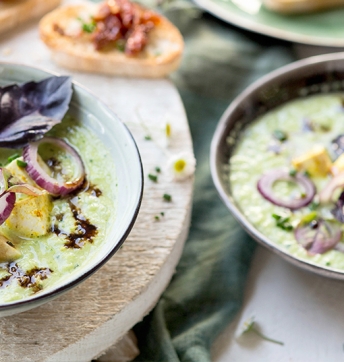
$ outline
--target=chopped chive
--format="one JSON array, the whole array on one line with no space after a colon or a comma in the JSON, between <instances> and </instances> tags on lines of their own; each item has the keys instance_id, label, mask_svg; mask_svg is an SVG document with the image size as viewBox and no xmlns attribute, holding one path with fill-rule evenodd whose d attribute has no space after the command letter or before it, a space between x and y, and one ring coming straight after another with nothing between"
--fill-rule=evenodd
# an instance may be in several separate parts
<instances>
[{"instance_id":1,"label":"chopped chive","mask_svg":"<svg viewBox=\"0 0 344 362\"><path fill-rule=\"evenodd\" d=\"M276 214L272 214L272 217L276 219L277 220L281 219L281 216Z\"/></svg>"},{"instance_id":2,"label":"chopped chive","mask_svg":"<svg viewBox=\"0 0 344 362\"><path fill-rule=\"evenodd\" d=\"M163 212L161 212L160 215L163 216L166 214Z\"/></svg>"},{"instance_id":3,"label":"chopped chive","mask_svg":"<svg viewBox=\"0 0 344 362\"><path fill-rule=\"evenodd\" d=\"M157 173L160 173L161 171L160 167L156 167L155 170Z\"/></svg>"},{"instance_id":4,"label":"chopped chive","mask_svg":"<svg viewBox=\"0 0 344 362\"><path fill-rule=\"evenodd\" d=\"M276 221L276 226L282 229L282 230L289 231L293 230L293 227L290 222L290 217L283 217L279 215L275 214L272 214L272 216Z\"/></svg>"},{"instance_id":5,"label":"chopped chive","mask_svg":"<svg viewBox=\"0 0 344 362\"><path fill-rule=\"evenodd\" d=\"M159 221L160 219L161 218L157 215L154 217L156 221Z\"/></svg>"},{"instance_id":6,"label":"chopped chive","mask_svg":"<svg viewBox=\"0 0 344 362\"><path fill-rule=\"evenodd\" d=\"M316 211L312 211L312 212L308 214L303 216L301 219L301 223L306 224L310 223L315 220L318 216L318 215Z\"/></svg>"},{"instance_id":7,"label":"chopped chive","mask_svg":"<svg viewBox=\"0 0 344 362\"><path fill-rule=\"evenodd\" d=\"M170 202L172 200L172 196L168 194L164 194L163 197L164 200L168 202Z\"/></svg>"},{"instance_id":8,"label":"chopped chive","mask_svg":"<svg viewBox=\"0 0 344 362\"><path fill-rule=\"evenodd\" d=\"M124 39L120 39L116 41L115 45L116 49L122 52L126 51L125 50L125 41Z\"/></svg>"},{"instance_id":9,"label":"chopped chive","mask_svg":"<svg viewBox=\"0 0 344 362\"><path fill-rule=\"evenodd\" d=\"M27 162L21 160L17 160L17 165L22 168L25 168L27 166Z\"/></svg>"},{"instance_id":10,"label":"chopped chive","mask_svg":"<svg viewBox=\"0 0 344 362\"><path fill-rule=\"evenodd\" d=\"M287 133L281 130L278 130L278 129L273 132L273 136L278 140L282 142L286 141L288 138L288 137Z\"/></svg>"},{"instance_id":11,"label":"chopped chive","mask_svg":"<svg viewBox=\"0 0 344 362\"><path fill-rule=\"evenodd\" d=\"M7 162L8 163L10 163L14 160L20 157L21 156L17 153L15 154L14 154L8 157Z\"/></svg>"},{"instance_id":12,"label":"chopped chive","mask_svg":"<svg viewBox=\"0 0 344 362\"><path fill-rule=\"evenodd\" d=\"M311 211L313 211L317 209L319 205L319 202L314 201L310 203L309 206L308 206Z\"/></svg>"},{"instance_id":13,"label":"chopped chive","mask_svg":"<svg viewBox=\"0 0 344 362\"><path fill-rule=\"evenodd\" d=\"M93 21L89 22L91 23L82 23L82 29L84 32L91 33L96 29L96 23Z\"/></svg>"},{"instance_id":14,"label":"chopped chive","mask_svg":"<svg viewBox=\"0 0 344 362\"><path fill-rule=\"evenodd\" d=\"M156 182L158 181L158 177L157 176L152 174L148 174L148 177L151 181Z\"/></svg>"},{"instance_id":15,"label":"chopped chive","mask_svg":"<svg viewBox=\"0 0 344 362\"><path fill-rule=\"evenodd\" d=\"M145 140L151 140L152 139L150 135L146 135L145 138Z\"/></svg>"},{"instance_id":16,"label":"chopped chive","mask_svg":"<svg viewBox=\"0 0 344 362\"><path fill-rule=\"evenodd\" d=\"M289 175L292 177L295 177L297 174L297 170L296 169L292 169L289 171Z\"/></svg>"}]
</instances>

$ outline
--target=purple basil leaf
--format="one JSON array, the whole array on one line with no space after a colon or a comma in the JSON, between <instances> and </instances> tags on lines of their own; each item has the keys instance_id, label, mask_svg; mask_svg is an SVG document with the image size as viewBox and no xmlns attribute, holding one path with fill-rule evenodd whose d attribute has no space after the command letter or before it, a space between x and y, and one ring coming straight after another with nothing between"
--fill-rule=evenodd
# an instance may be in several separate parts
<instances>
[{"instance_id":1,"label":"purple basil leaf","mask_svg":"<svg viewBox=\"0 0 344 362\"><path fill-rule=\"evenodd\" d=\"M61 122L68 109L72 94L72 83L70 77L57 77L53 76L45 79L40 82L30 82L19 85L10 85L0 89L0 147L20 148L29 142L37 140L41 138L55 125Z\"/></svg>"}]
</instances>

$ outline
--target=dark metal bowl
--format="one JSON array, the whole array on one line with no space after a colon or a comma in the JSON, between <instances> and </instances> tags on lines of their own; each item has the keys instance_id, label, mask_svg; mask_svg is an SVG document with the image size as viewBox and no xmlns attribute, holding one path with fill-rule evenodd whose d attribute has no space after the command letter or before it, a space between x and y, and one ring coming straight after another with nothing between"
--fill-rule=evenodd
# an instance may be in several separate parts
<instances>
[{"instance_id":1,"label":"dark metal bowl","mask_svg":"<svg viewBox=\"0 0 344 362\"><path fill-rule=\"evenodd\" d=\"M270 73L254 83L238 96L229 106L221 118L212 139L210 161L213 180L221 198L233 215L250 235L261 244L291 263L306 270L325 276L338 279L344 279L344 270L333 269L329 267L324 267L291 255L284 249L262 234L248 221L234 201L229 184L229 171L228 162L239 135L245 126L267 112L291 100L311 95L339 92L344 92L344 52L313 57L298 61Z\"/></svg>"}]
</instances>

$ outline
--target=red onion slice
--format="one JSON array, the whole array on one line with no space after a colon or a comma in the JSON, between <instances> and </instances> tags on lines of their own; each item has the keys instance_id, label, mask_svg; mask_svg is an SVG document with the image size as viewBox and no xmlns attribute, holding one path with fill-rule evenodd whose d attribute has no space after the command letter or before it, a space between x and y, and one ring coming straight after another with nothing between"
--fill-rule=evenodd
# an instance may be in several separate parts
<instances>
[{"instance_id":1,"label":"red onion slice","mask_svg":"<svg viewBox=\"0 0 344 362\"><path fill-rule=\"evenodd\" d=\"M319 201L322 203L326 203L332 201L332 197L335 190L340 187L344 187L344 172L343 172L334 176L319 194Z\"/></svg>"},{"instance_id":2,"label":"red onion slice","mask_svg":"<svg viewBox=\"0 0 344 362\"><path fill-rule=\"evenodd\" d=\"M4 194L0 196L0 225L4 223L5 221L10 215L14 207L15 203L16 197L15 193L9 192L5 192Z\"/></svg>"},{"instance_id":3,"label":"red onion slice","mask_svg":"<svg viewBox=\"0 0 344 362\"><path fill-rule=\"evenodd\" d=\"M342 232L339 225L333 224L332 225L328 222L324 220L320 219L314 223L302 224L302 223L295 229L294 233L295 237L299 244L305 248L310 255L321 254L325 253L327 251L333 249L337 245L341 238Z\"/></svg>"},{"instance_id":4,"label":"red onion slice","mask_svg":"<svg viewBox=\"0 0 344 362\"><path fill-rule=\"evenodd\" d=\"M83 163L79 155L75 149L63 140L61 139L50 137L45 137L38 141L30 143L23 148L23 160L27 163L26 170L29 175L37 184L39 186L54 195L65 195L73 191L81 185L85 176L85 172ZM74 160L75 174L72 180L65 182L58 181L46 173L39 164L37 158L39 145L44 143L51 143L67 152Z\"/></svg>"},{"instance_id":5,"label":"red onion slice","mask_svg":"<svg viewBox=\"0 0 344 362\"><path fill-rule=\"evenodd\" d=\"M8 176L6 172L3 168L0 168L0 195L1 195L7 190L8 186Z\"/></svg>"},{"instance_id":6,"label":"red onion slice","mask_svg":"<svg viewBox=\"0 0 344 362\"><path fill-rule=\"evenodd\" d=\"M265 199L278 206L288 208L291 210L296 210L308 205L313 199L315 195L316 191L315 185L313 183L309 178L303 175L298 173L294 176L290 176L288 172L284 170L272 170L262 176L257 185L258 190ZM273 184L278 181L288 181L293 182L297 184L303 188L304 192L304 197L298 199L294 199L284 200L275 195L273 189Z\"/></svg>"},{"instance_id":7,"label":"red onion slice","mask_svg":"<svg viewBox=\"0 0 344 362\"><path fill-rule=\"evenodd\" d=\"M34 196L40 196L44 194L46 192L36 187L29 184L15 184L17 185L10 186L7 191L9 192L27 194L25 195Z\"/></svg>"}]
</instances>

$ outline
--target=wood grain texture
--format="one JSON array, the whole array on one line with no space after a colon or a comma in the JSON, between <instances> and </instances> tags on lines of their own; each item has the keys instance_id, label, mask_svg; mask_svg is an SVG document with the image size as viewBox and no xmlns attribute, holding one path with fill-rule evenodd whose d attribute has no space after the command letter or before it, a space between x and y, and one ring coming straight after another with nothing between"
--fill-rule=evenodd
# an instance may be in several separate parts
<instances>
[{"instance_id":1,"label":"wood grain texture","mask_svg":"<svg viewBox=\"0 0 344 362\"><path fill-rule=\"evenodd\" d=\"M139 321L152 309L171 278L181 253L188 232L193 186L193 178L180 182L172 181L164 169L170 155L183 151L192 152L192 143L184 110L178 92L169 80L148 80L116 78L75 73L58 68L51 62L48 51L39 40L36 24L31 24L18 29L4 38L0 38L0 60L21 62L40 67L63 74L71 74L75 80L89 88L103 101L110 106L131 130L138 145L143 162L145 177L144 195L140 212L133 229L123 246L99 271L73 290L42 306L24 313L0 319L1 361L65 361L88 361L100 355ZM168 120L172 126L172 136L168 148L161 144L164 124ZM158 182L154 183L148 179L147 174L154 172L156 166L163 168ZM172 195L172 203L164 202L162 196L165 192ZM157 222L154 217L162 212L165 214ZM151 135L155 141L144 140L147 134Z\"/></svg>"}]
</instances>

